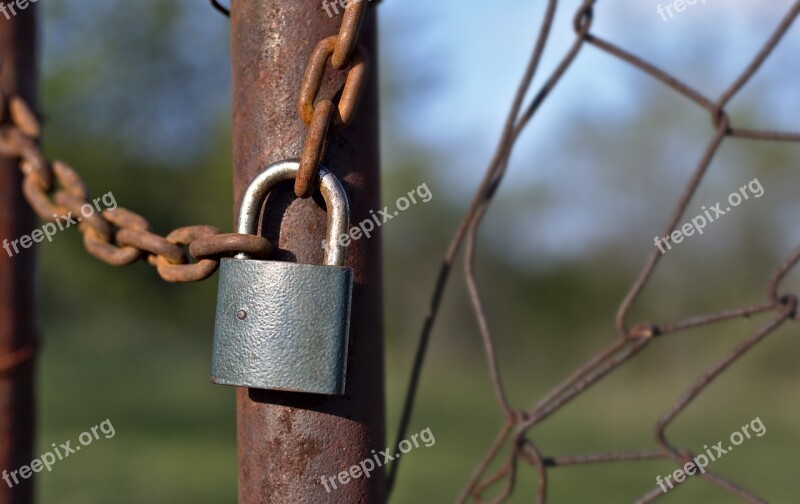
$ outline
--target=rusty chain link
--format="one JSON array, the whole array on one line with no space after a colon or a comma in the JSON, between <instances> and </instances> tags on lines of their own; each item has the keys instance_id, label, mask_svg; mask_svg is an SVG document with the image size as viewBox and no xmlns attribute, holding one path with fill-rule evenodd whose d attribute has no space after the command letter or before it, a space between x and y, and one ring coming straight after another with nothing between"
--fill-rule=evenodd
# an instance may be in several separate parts
<instances>
[{"instance_id":1,"label":"rusty chain link","mask_svg":"<svg viewBox=\"0 0 800 504\"><path fill-rule=\"evenodd\" d=\"M46 222L56 222L59 218L71 215L80 215L78 229L82 235L85 248L93 256L111 266L126 266L143 258L157 270L162 279L176 283L203 281L216 273L221 258L244 252L254 257L265 258L271 254L272 246L266 238L233 234L221 234L220 230L212 226L193 226L176 229L165 237L152 233L149 222L142 216L121 207L87 215L80 211L86 205L91 205L89 191L78 173L62 161L47 162L37 144L42 131L36 115L21 97L0 94L0 156L18 158L20 168L23 174L22 193L37 216ZM217 0L210 0L213 6L227 15L229 11ZM191 250L197 250L199 255L194 255Z\"/></svg>"},{"instance_id":2,"label":"rusty chain link","mask_svg":"<svg viewBox=\"0 0 800 504\"><path fill-rule=\"evenodd\" d=\"M125 266L143 258L156 268L161 278L169 282L193 282L207 279L217 271L220 258L245 252L258 257L268 257L273 247L265 238L253 236L234 239L212 226L194 226L177 229L165 237L152 233L149 222L141 216L124 208L107 209L100 212L81 212L84 207L92 204L88 189L76 171L64 162L56 161L49 165L36 144L42 130L35 114L21 98L0 96L0 109L9 115L1 118L4 122L0 129L0 155L17 158L23 175L22 193L37 216L47 222L55 222L62 217L81 216L75 218L86 249L91 255L112 266ZM207 253L201 256L192 255L191 249L198 246L200 251L213 249L213 254Z\"/></svg>"},{"instance_id":3,"label":"rusty chain link","mask_svg":"<svg viewBox=\"0 0 800 504\"><path fill-rule=\"evenodd\" d=\"M124 266L143 259L156 268L162 279L171 282L191 282L205 280L216 272L220 258L243 253L259 258L269 257L273 246L263 237L223 233L211 226L195 226L177 229L165 237L152 233L146 219L122 207L84 216L78 226L86 249L91 255L112 266ZM355 113L366 79L366 55L357 45L358 34L367 4L365 0L360 2L350 1L345 10L340 34L321 41L314 51L303 81L299 106L304 122L310 127L302 157L302 170L297 182L298 193L309 197L323 158L330 128L339 129L348 124ZM23 175L22 192L35 213L46 222L55 222L61 215L82 215L81 208L90 203L89 193L78 173L62 161L47 162L36 143L42 131L36 115L21 97L0 95L0 156L18 158ZM322 100L315 105L329 58L337 71L350 67L338 108L329 100ZM218 0L211 0L211 5L228 17L231 11Z\"/></svg>"},{"instance_id":4,"label":"rusty chain link","mask_svg":"<svg viewBox=\"0 0 800 504\"><path fill-rule=\"evenodd\" d=\"M339 33L324 39L317 44L310 57L301 85L297 108L299 116L308 127L308 134L301 154L299 172L295 182L295 192L298 198L309 198L313 193L320 167L326 153L329 135L332 130L338 130L350 123L355 113L366 83L368 62L366 52L357 42L360 29L367 4L366 0L356 2L352 1L347 3ZM335 70L347 70L347 76L338 106L330 99L319 97L328 61Z\"/></svg>"},{"instance_id":5,"label":"rusty chain link","mask_svg":"<svg viewBox=\"0 0 800 504\"><path fill-rule=\"evenodd\" d=\"M661 235L666 237L675 229L725 139L736 138L800 143L800 134L734 128L724 108L754 76L800 14L800 0L796 1L755 57L717 101L711 100L662 69L591 33L596 0L583 0L574 18L575 41L526 107L525 99L529 94L545 47L550 38L558 0L548 0L543 20L531 58L509 113L501 139L483 180L444 256L420 335L395 446L406 437L433 328L454 261L461 248L465 247L464 273L476 322L479 327L494 395L505 419L499 433L471 475L456 502L506 502L516 489L519 461L535 468L538 480L536 503L543 504L547 501L549 471L553 468L579 465L668 459L681 466L695 455L671 442L665 434L667 427L713 382L728 368L788 321L798 319L798 296L780 292L781 281L800 263L800 247L776 270L766 288L766 302L663 324L643 323L628 325L629 313L649 282L662 255L655 247L618 309L616 316L616 339L528 409L515 408L508 399L497 361L494 337L490 329L475 273L475 250L478 230L505 174L516 142L587 43L613 56L656 79L708 112L714 129L713 137L687 184ZM768 313L773 315L755 333L746 338L699 378L657 423L654 437L657 449L557 457L543 457L530 436L530 430L557 412L635 356L654 341L682 331L737 318L745 318ZM709 470L698 477L750 503L765 503L764 499ZM659 487L636 500L637 504L648 504L665 495ZM389 469L388 490L393 488L400 465L398 460Z\"/></svg>"},{"instance_id":6,"label":"rusty chain link","mask_svg":"<svg viewBox=\"0 0 800 504\"><path fill-rule=\"evenodd\" d=\"M23 368L23 366L35 358L38 344L29 344L4 355L0 355L0 378L5 378L13 375Z\"/></svg>"},{"instance_id":7,"label":"rusty chain link","mask_svg":"<svg viewBox=\"0 0 800 504\"><path fill-rule=\"evenodd\" d=\"M231 16L230 15L230 9L222 4L219 0L210 0L211 5L218 11L227 17Z\"/></svg>"},{"instance_id":8,"label":"rusty chain link","mask_svg":"<svg viewBox=\"0 0 800 504\"><path fill-rule=\"evenodd\" d=\"M300 198L309 198L313 194L320 167L327 151L329 136L332 131L338 131L350 123L355 113L366 83L368 64L367 54L358 44L358 36L368 4L378 5L381 0L347 0L339 33L320 41L312 52L302 81L298 102L298 114L308 128L308 134L301 153L299 173L295 181L295 195ZM337 107L331 99L319 97L328 61L335 70L347 70L347 78ZM230 16L230 9L217 0L209 0L212 6L226 16Z\"/></svg>"},{"instance_id":9,"label":"rusty chain link","mask_svg":"<svg viewBox=\"0 0 800 504\"><path fill-rule=\"evenodd\" d=\"M37 143L42 131L36 114L21 97L0 92L0 156L19 159L19 168L23 174L22 193L36 215L47 223L69 215L83 215L77 227L83 238L84 247L94 257L111 266L126 266L144 258L165 281L177 283L202 281L213 275L219 267L220 259L244 253L254 258L267 259L273 251L273 245L263 237L233 233L223 234L214 226L193 226L176 229L165 237L152 233L149 222L142 216L121 207L84 216L81 209L91 201L89 191L78 173L67 164L58 160L48 164ZM365 83L366 75L366 57L356 44L359 30L367 1L377 5L381 0L365 0L356 3L351 0L346 8L340 34L322 41L315 52L303 83L304 93L300 99L311 112L303 119L311 127L302 158L305 165L299 187L310 196L312 182L316 179L319 165L324 157L329 127L342 128L352 119ZM338 109L330 100L323 100L315 106L314 101L320 89L328 58L337 70L344 69L353 60ZM35 356L35 348L27 347L0 357L0 378L12 373ZM210 0L211 5L227 17L231 10L218 0Z\"/></svg>"}]
</instances>

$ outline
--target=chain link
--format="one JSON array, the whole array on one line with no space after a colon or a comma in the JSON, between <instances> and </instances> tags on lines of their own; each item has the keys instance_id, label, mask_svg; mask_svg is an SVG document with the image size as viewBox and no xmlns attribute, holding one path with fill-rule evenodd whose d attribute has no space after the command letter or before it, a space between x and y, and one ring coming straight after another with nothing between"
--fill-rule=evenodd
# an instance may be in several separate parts
<instances>
[{"instance_id":1,"label":"chain link","mask_svg":"<svg viewBox=\"0 0 800 504\"><path fill-rule=\"evenodd\" d=\"M355 114L367 80L368 58L365 50L357 42L367 3L366 0L356 2L351 1L346 5L339 33L324 39L317 44L311 55L302 80L297 107L300 118L310 128L300 157L300 168L295 183L295 193L300 198L307 198L312 195L327 148L330 133L341 129L350 123ZM335 70L347 70L347 77L337 106L329 99L319 97L328 61Z\"/></svg>"},{"instance_id":2,"label":"chain link","mask_svg":"<svg viewBox=\"0 0 800 504\"><path fill-rule=\"evenodd\" d=\"M227 17L231 16L230 15L230 10L229 8L224 6L219 0L210 0L211 5L218 11Z\"/></svg>"},{"instance_id":3,"label":"chain link","mask_svg":"<svg viewBox=\"0 0 800 504\"><path fill-rule=\"evenodd\" d=\"M36 215L46 222L53 223L72 214L83 216L78 228L82 235L85 248L94 257L111 266L125 266L144 258L157 270L162 279L175 283L203 281L215 273L222 258L243 253L253 258L264 259L271 255L274 246L264 237L238 234L222 234L218 228L211 226L193 226L180 228L163 237L151 232L149 222L142 216L120 207L85 216L80 210L91 200L87 187L77 172L67 164L57 160L49 164L36 143L41 135L41 126L34 110L19 95L8 96L0 91L0 157L16 158L23 176L22 193ZM351 1L346 9L339 35L323 40L315 50L304 79L301 100L308 112L304 119L310 130L302 158L305 166L295 186L309 197L327 146L327 137L332 125L336 129L342 128L352 119L365 83L366 75L366 57L356 44L367 1L378 4L380 0ZM338 108L329 99L313 104L320 90L328 58L336 70L343 70L353 60ZM36 355L36 346L30 345L6 355L0 355L0 378L13 374ZM217 0L210 0L211 5L226 16L230 16L230 9Z\"/></svg>"},{"instance_id":4,"label":"chain link","mask_svg":"<svg viewBox=\"0 0 800 504\"><path fill-rule=\"evenodd\" d=\"M36 355L38 344L34 343L24 346L4 355L0 355L0 378L4 378L13 375L21 370L23 366L34 359Z\"/></svg>"},{"instance_id":5,"label":"chain link","mask_svg":"<svg viewBox=\"0 0 800 504\"><path fill-rule=\"evenodd\" d=\"M148 220L122 207L85 216L80 210L90 203L90 194L79 174L66 163L59 161L48 163L38 146L42 126L33 110L20 96L0 94L0 156L17 158L23 176L22 193L37 216L47 222L54 222L71 214L83 216L78 228L82 235L85 248L92 256L112 266L124 266L143 259L156 268L162 279L171 282L191 282L205 280L215 273L221 258L243 253L256 258L267 258L274 247L262 237L234 234L222 234L214 226L194 226L177 229L165 237L152 233ZM298 109L309 130L302 156L301 171L296 183L296 192L303 197L310 197L326 150L329 131L343 128L352 120L366 81L367 60L363 50L356 43L368 0L347 4L339 34L322 40L315 49L304 76ZM336 70L348 69L348 75L338 107L326 99L317 102L328 59ZM218 0L210 0L211 5L228 17L231 11Z\"/></svg>"},{"instance_id":6,"label":"chain link","mask_svg":"<svg viewBox=\"0 0 800 504\"><path fill-rule=\"evenodd\" d=\"M298 105L299 116L309 128L300 159L300 168L295 183L295 193L300 198L308 198L313 194L320 167L325 157L330 133L341 129L350 123L355 113L366 83L367 71L367 54L358 44L358 37L368 3L379 4L381 0L349 0L345 8L342 23L338 34L327 38L318 43L311 55L302 81ZM347 70L347 77L338 106L334 105L331 99L318 99L329 59L334 70ZM225 16L230 16L230 9L217 0L210 0L211 5Z\"/></svg>"},{"instance_id":7,"label":"chain link","mask_svg":"<svg viewBox=\"0 0 800 504\"><path fill-rule=\"evenodd\" d=\"M216 272L221 258L235 255L244 252L262 258L269 256L273 247L265 238L257 237L232 239L213 226L194 226L177 229L165 237L152 233L149 222L143 217L125 208L109 209L87 215L80 210L91 202L90 192L78 173L66 163L57 160L51 164L46 161L37 144L42 129L35 114L25 101L16 95L7 99L0 95L0 110L7 112L7 117L2 117L6 124L0 125L0 156L19 158L19 166L23 174L22 191L25 198L38 217L47 222L55 222L64 217L82 215L78 229L82 234L85 248L94 257L112 266L124 266L143 259L156 268L161 278L169 282L193 282L207 279ZM195 241L202 241L206 248L213 248L214 255L192 256L191 249Z\"/></svg>"}]
</instances>

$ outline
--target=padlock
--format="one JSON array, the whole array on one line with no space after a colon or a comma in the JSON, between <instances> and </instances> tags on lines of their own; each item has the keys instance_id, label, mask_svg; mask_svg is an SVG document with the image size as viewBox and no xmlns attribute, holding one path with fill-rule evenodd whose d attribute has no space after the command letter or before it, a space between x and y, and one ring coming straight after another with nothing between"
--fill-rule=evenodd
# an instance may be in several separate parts
<instances>
[{"instance_id":1,"label":"padlock","mask_svg":"<svg viewBox=\"0 0 800 504\"><path fill-rule=\"evenodd\" d=\"M347 233L349 224L349 205L344 189L334 174L320 167L319 186L328 208L328 226L323 265L315 265L250 259L243 254L221 260L218 298L212 358L212 382L232 386L333 395L344 394L353 278L353 270L344 266L346 248L339 244L341 236ZM293 161L284 161L270 166L255 179L248 188L241 206L237 232L243 234L258 234L258 224L262 206L269 193L279 182L296 179L300 163Z\"/></svg>"}]
</instances>

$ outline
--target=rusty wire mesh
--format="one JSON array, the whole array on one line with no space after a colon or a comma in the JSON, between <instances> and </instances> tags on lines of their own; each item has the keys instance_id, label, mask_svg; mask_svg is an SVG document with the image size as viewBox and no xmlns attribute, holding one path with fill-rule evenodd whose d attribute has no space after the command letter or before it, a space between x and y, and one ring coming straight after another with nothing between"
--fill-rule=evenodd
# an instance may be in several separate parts
<instances>
[{"instance_id":1,"label":"rusty wire mesh","mask_svg":"<svg viewBox=\"0 0 800 504\"><path fill-rule=\"evenodd\" d=\"M703 391L731 365L789 320L797 319L798 297L779 293L781 282L800 260L800 247L775 270L762 303L691 318L678 322L658 325L629 323L629 312L650 280L662 256L655 246L616 312L616 340L589 360L529 409L515 408L507 398L495 351L495 343L475 274L475 253L477 232L506 172L516 141L586 45L600 49L663 83L710 114L714 134L669 218L661 236L667 236L675 229L725 139L730 137L765 141L800 142L800 134L734 128L725 108L758 71L789 29L800 12L800 1L795 3L754 58L733 83L715 100L709 99L676 77L591 32L596 0L584 0L574 17L575 40L555 69L528 105L524 104L551 33L558 0L549 0L536 44L512 105L499 144L482 181L445 254L419 341L397 438L398 442L406 435L432 330L454 261L461 248L465 248L464 273L476 321L480 331L495 398L505 418L504 425L458 497L459 504L470 499L484 503L484 494L493 487L498 494L491 502L504 502L514 493L519 462L534 466L538 474L538 503L547 502L548 470L553 467L628 461L671 459L682 466L692 460L694 454L677 446L666 437L665 430ZM655 433L658 449L561 457L544 457L528 436L529 431L638 354L658 337L726 320L773 312L773 318L744 340L699 378L657 422ZM709 471L699 477L749 502L762 503L766 501L719 475ZM665 494L657 487L636 501L641 504L652 502ZM496 464L505 446L509 447L507 459L499 461L499 470L489 474L489 468ZM394 464L389 476L390 490L396 480L399 464Z\"/></svg>"}]
</instances>

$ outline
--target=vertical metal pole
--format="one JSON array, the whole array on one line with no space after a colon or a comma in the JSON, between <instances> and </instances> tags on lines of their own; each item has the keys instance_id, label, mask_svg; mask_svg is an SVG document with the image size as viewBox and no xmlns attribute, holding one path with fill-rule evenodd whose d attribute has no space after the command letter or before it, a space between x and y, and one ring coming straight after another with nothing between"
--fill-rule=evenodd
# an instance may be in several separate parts
<instances>
[{"instance_id":1,"label":"vertical metal pole","mask_svg":"<svg viewBox=\"0 0 800 504\"><path fill-rule=\"evenodd\" d=\"M35 253L32 247L11 258L4 249L0 249L0 469L10 472L30 463L33 458L34 424L34 369L33 356L37 339L37 329L34 322L35 306ZM29 3L29 8L8 19L0 15L0 55L2 59L0 85L3 93L17 94L35 107L36 80L36 6ZM0 157L0 239L14 240L31 232L35 225L34 216L21 195L21 174L16 161ZM0 479L0 504L30 504L33 500L33 479L20 479L17 485L10 477L11 488L5 479Z\"/></svg>"},{"instance_id":2,"label":"vertical metal pole","mask_svg":"<svg viewBox=\"0 0 800 504\"><path fill-rule=\"evenodd\" d=\"M355 269L355 277L346 396L336 397L237 389L239 481L239 503L381 503L385 501L383 469L343 484L335 477L385 448L384 428L381 253L379 235L360 239L348 247L347 264ZM232 35L234 182L236 208L247 185L266 165L286 159L299 157L307 131L296 110L299 87L307 60L317 42L338 32L341 16L328 17L319 0L232 0ZM339 176L348 192L351 206L351 223L370 218L369 211L380 208L375 24L374 9L369 9L362 32L362 40L371 60L372 75L355 122L331 140L326 166ZM326 217L319 199L295 200L289 183L267 202L263 233L279 246L279 259L307 263L321 263ZM343 84L344 74L329 69L323 92L329 95ZM321 480L323 475L335 478L327 492Z\"/></svg>"}]
</instances>

